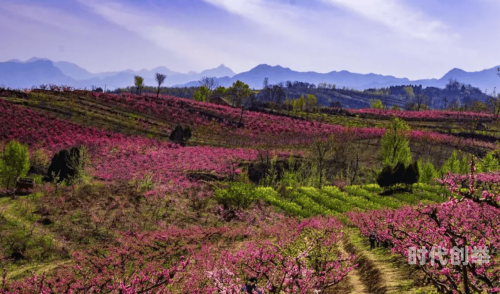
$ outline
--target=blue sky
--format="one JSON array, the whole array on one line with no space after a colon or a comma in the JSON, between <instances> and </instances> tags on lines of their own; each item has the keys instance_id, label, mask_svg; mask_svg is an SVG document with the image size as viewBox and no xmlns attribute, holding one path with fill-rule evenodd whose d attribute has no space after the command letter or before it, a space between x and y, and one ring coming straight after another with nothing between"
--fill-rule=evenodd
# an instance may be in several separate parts
<instances>
[{"instance_id":1,"label":"blue sky","mask_svg":"<svg viewBox=\"0 0 500 294\"><path fill-rule=\"evenodd\" d=\"M0 48L0 62L16 58L22 61L34 56L73 62L93 72L151 68L165 66L172 70L181 72L198 71L224 64L237 72L246 71L259 64L280 65L294 70L324 72L345 70L361 73L377 73L411 78L438 78L454 67L475 71L500 65L500 40L499 36L500 20L497 16L500 9L500 0L43 0L34 1L20 0L0 0L0 29L2 33L2 44Z\"/></svg>"}]
</instances>

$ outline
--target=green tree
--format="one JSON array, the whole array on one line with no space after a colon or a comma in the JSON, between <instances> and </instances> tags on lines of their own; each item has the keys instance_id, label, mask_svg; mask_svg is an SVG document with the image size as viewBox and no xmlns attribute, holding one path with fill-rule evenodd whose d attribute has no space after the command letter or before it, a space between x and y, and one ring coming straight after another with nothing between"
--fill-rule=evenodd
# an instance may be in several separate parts
<instances>
[{"instance_id":1,"label":"green tree","mask_svg":"<svg viewBox=\"0 0 500 294\"><path fill-rule=\"evenodd\" d=\"M399 106L397 105L393 105L391 108L391 110L401 110Z\"/></svg>"},{"instance_id":2,"label":"green tree","mask_svg":"<svg viewBox=\"0 0 500 294\"><path fill-rule=\"evenodd\" d=\"M204 102L208 102L209 100L211 91L205 86L200 86L196 92L194 94L193 98L197 101Z\"/></svg>"},{"instance_id":3,"label":"green tree","mask_svg":"<svg viewBox=\"0 0 500 294\"><path fill-rule=\"evenodd\" d=\"M406 165L410 163L412 159L409 143L406 133L410 128L406 122L398 118L394 118L389 129L387 129L381 139L381 152L383 157L383 161L384 165L389 165L393 167L399 162L400 162Z\"/></svg>"},{"instance_id":4,"label":"green tree","mask_svg":"<svg viewBox=\"0 0 500 294\"><path fill-rule=\"evenodd\" d=\"M298 99L293 100L292 104L294 112L295 111L299 111L299 112L303 110L305 105L305 99L303 95L300 95L302 96Z\"/></svg>"},{"instance_id":5,"label":"green tree","mask_svg":"<svg viewBox=\"0 0 500 294\"><path fill-rule=\"evenodd\" d=\"M241 111L239 123L239 126L241 126L242 122L244 108L246 103L248 99L252 94L252 92L249 86L243 82L239 80L238 80L234 82L233 82L232 86L227 91L230 95L232 102L233 106L241 107Z\"/></svg>"},{"instance_id":6,"label":"green tree","mask_svg":"<svg viewBox=\"0 0 500 294\"><path fill-rule=\"evenodd\" d=\"M15 187L16 183L18 177L22 177L26 176L30 166L29 161L29 152L28 147L19 143L15 141L11 141L5 148L0 161L0 173L1 183L5 188L9 189Z\"/></svg>"},{"instance_id":7,"label":"green tree","mask_svg":"<svg viewBox=\"0 0 500 294\"><path fill-rule=\"evenodd\" d=\"M499 163L497 158L495 158L494 152L490 151L492 152L487 153L485 157L480 161L478 162L477 167L477 172L489 172L498 171L500 168Z\"/></svg>"},{"instance_id":8,"label":"green tree","mask_svg":"<svg viewBox=\"0 0 500 294\"><path fill-rule=\"evenodd\" d=\"M374 99L370 100L370 108L375 109L384 109L384 107L382 101L379 99Z\"/></svg>"},{"instance_id":9,"label":"green tree","mask_svg":"<svg viewBox=\"0 0 500 294\"><path fill-rule=\"evenodd\" d=\"M410 101L414 99L415 95L413 89L413 87L405 87L402 89L406 92L407 96L407 97Z\"/></svg>"},{"instance_id":10,"label":"green tree","mask_svg":"<svg viewBox=\"0 0 500 294\"><path fill-rule=\"evenodd\" d=\"M441 168L439 173L442 178L449 172L456 174L460 174L460 167L461 163L459 159L458 160L458 155L456 151L454 150L450 156L446 161Z\"/></svg>"},{"instance_id":11,"label":"green tree","mask_svg":"<svg viewBox=\"0 0 500 294\"><path fill-rule=\"evenodd\" d=\"M239 80L233 82L232 86L227 91L230 95L233 106L239 107L243 106L246 101L251 94L252 92L248 85L243 82Z\"/></svg>"},{"instance_id":12,"label":"green tree","mask_svg":"<svg viewBox=\"0 0 500 294\"><path fill-rule=\"evenodd\" d=\"M216 96L223 97L227 96L228 92L228 89L222 86L219 86L219 87L215 89L213 95Z\"/></svg>"},{"instance_id":13,"label":"green tree","mask_svg":"<svg viewBox=\"0 0 500 294\"><path fill-rule=\"evenodd\" d=\"M317 99L314 95L310 94L308 94L305 102L307 111L313 111L317 104Z\"/></svg>"},{"instance_id":14,"label":"green tree","mask_svg":"<svg viewBox=\"0 0 500 294\"><path fill-rule=\"evenodd\" d=\"M431 180L436 178L438 177L438 173L435 168L433 164L429 161L428 160L425 164L422 160L419 160L418 165L420 177L419 180L420 183L430 183Z\"/></svg>"},{"instance_id":15,"label":"green tree","mask_svg":"<svg viewBox=\"0 0 500 294\"><path fill-rule=\"evenodd\" d=\"M141 77L136 75L135 77L134 75L134 81L135 87L136 87L139 94L140 95L141 95L141 91L144 86L144 79Z\"/></svg>"}]
</instances>

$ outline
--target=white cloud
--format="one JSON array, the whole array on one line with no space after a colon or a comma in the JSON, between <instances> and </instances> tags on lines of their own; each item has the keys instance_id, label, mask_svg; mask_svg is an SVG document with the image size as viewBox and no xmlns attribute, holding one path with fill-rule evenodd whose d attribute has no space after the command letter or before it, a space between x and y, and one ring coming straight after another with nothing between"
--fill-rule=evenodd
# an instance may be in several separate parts
<instances>
[{"instance_id":1,"label":"white cloud","mask_svg":"<svg viewBox=\"0 0 500 294\"><path fill-rule=\"evenodd\" d=\"M367 19L381 24L393 30L412 37L425 40L439 39L448 35L443 31L448 28L443 22L434 19L430 19L414 8L405 6L399 0L321 0L322 2L346 9L359 15Z\"/></svg>"}]
</instances>

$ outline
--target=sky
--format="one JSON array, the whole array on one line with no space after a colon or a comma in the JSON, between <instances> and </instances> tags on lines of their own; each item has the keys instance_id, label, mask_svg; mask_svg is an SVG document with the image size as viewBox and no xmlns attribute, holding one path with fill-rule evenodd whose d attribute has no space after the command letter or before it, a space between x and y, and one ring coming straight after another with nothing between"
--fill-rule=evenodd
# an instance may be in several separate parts
<instances>
[{"instance_id":1,"label":"sky","mask_svg":"<svg viewBox=\"0 0 500 294\"><path fill-rule=\"evenodd\" d=\"M72 62L94 73L109 71L151 69L161 65L178 72L200 71L224 64L237 73L247 71L260 64L279 65L298 71L312 71L324 73L345 70L358 73L374 73L414 79L439 78L454 67L469 71L478 71L500 65L499 11L500 0L36 0L0 0L0 30L2 34L0 48L0 61L15 59L26 60L34 56L59 61Z\"/></svg>"}]
</instances>

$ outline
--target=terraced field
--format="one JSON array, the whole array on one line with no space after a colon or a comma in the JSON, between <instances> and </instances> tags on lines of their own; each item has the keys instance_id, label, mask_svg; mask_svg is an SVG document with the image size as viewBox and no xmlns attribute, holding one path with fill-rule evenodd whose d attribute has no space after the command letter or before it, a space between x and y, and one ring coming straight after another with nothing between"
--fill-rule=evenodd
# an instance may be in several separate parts
<instances>
[{"instance_id":1,"label":"terraced field","mask_svg":"<svg viewBox=\"0 0 500 294\"><path fill-rule=\"evenodd\" d=\"M396 193L390 196L382 196L378 195L384 190L375 184L360 186L351 186L345 187L343 191L334 186L327 186L320 189L309 187L303 187L296 189L289 188L285 197L281 195L276 191L268 187L260 187L256 188L256 194L267 202L291 214L303 217L308 217L316 215L339 215L352 210L359 210L363 211L375 209L388 208L398 208L405 205L415 205L421 203L427 204L443 202L447 200L449 196L449 192L443 187L439 186L433 186L420 183L413 186L414 193Z\"/></svg>"}]
</instances>

